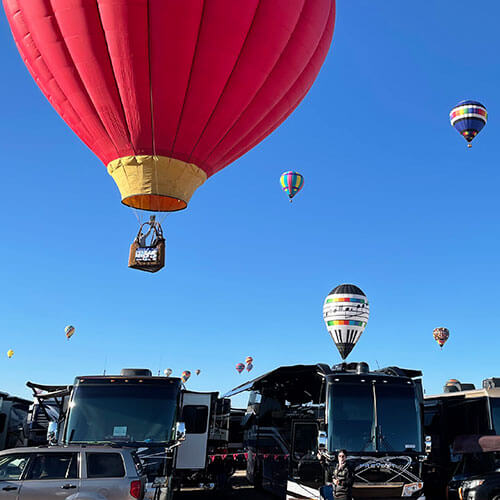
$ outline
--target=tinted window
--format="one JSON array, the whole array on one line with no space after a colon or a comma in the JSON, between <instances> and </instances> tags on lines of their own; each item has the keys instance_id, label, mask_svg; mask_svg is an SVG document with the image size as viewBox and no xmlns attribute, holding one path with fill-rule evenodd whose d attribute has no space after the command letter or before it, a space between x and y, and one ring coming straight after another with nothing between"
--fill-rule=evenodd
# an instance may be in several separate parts
<instances>
[{"instance_id":1,"label":"tinted window","mask_svg":"<svg viewBox=\"0 0 500 500\"><path fill-rule=\"evenodd\" d=\"M328 446L329 451L343 449L350 451L376 451L374 425L375 427L373 388L367 384L334 384L329 387Z\"/></svg>"},{"instance_id":2,"label":"tinted window","mask_svg":"<svg viewBox=\"0 0 500 500\"><path fill-rule=\"evenodd\" d=\"M496 434L500 436L500 399L495 398L491 398L489 399L491 408L492 416L492 423Z\"/></svg>"},{"instance_id":3,"label":"tinted window","mask_svg":"<svg viewBox=\"0 0 500 500\"><path fill-rule=\"evenodd\" d=\"M67 441L72 442L110 441L121 442L166 442L172 439L177 405L177 394L178 388L173 384L164 386L129 383L122 385L118 384L78 386L74 390L72 404L69 411L67 430Z\"/></svg>"},{"instance_id":4,"label":"tinted window","mask_svg":"<svg viewBox=\"0 0 500 500\"><path fill-rule=\"evenodd\" d=\"M28 473L26 479L30 480L61 479L73 479L77 478L77 453L42 453L36 455L33 460L32 464Z\"/></svg>"},{"instance_id":5,"label":"tinted window","mask_svg":"<svg viewBox=\"0 0 500 500\"><path fill-rule=\"evenodd\" d=\"M125 477L125 471L122 456L118 453L87 453L87 478L98 478Z\"/></svg>"},{"instance_id":6,"label":"tinted window","mask_svg":"<svg viewBox=\"0 0 500 500\"><path fill-rule=\"evenodd\" d=\"M208 412L208 406L202 406L188 405L183 407L182 420L186 426L186 433L193 434L198 434L205 433L207 428Z\"/></svg>"},{"instance_id":7,"label":"tinted window","mask_svg":"<svg viewBox=\"0 0 500 500\"><path fill-rule=\"evenodd\" d=\"M29 454L17 454L13 455L4 456L0 457L0 480L19 480L28 462L29 458Z\"/></svg>"},{"instance_id":8,"label":"tinted window","mask_svg":"<svg viewBox=\"0 0 500 500\"><path fill-rule=\"evenodd\" d=\"M402 451L409 450L422 451L420 414L418 402L416 398L414 389L412 385L399 385L385 384L376 386L377 402L378 424L378 450L385 451Z\"/></svg>"},{"instance_id":9,"label":"tinted window","mask_svg":"<svg viewBox=\"0 0 500 500\"><path fill-rule=\"evenodd\" d=\"M295 423L293 449L295 458L301 458L305 455L309 455L311 454L316 455L317 451L318 428L316 423L300 423L296 424Z\"/></svg>"}]
</instances>

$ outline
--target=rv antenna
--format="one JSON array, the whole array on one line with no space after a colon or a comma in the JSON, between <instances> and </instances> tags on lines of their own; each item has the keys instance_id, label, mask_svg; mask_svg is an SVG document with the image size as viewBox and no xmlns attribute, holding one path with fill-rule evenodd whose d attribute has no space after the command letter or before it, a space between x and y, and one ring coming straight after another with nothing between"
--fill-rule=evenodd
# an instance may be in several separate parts
<instances>
[{"instance_id":1,"label":"rv antenna","mask_svg":"<svg viewBox=\"0 0 500 500\"><path fill-rule=\"evenodd\" d=\"M380 369L380 368L379 364L377 360L375 360L377 365L377 368Z\"/></svg>"},{"instance_id":2,"label":"rv antenna","mask_svg":"<svg viewBox=\"0 0 500 500\"><path fill-rule=\"evenodd\" d=\"M104 363L103 376L107 375L106 374L106 369L107 359L107 355L106 354L104 361Z\"/></svg>"}]
</instances>

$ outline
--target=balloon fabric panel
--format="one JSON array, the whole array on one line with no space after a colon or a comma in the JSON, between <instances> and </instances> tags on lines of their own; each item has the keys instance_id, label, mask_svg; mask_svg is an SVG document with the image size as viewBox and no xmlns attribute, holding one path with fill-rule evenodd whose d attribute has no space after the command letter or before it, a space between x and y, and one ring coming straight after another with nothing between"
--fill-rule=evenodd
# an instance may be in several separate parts
<instances>
[{"instance_id":1,"label":"balloon fabric panel","mask_svg":"<svg viewBox=\"0 0 500 500\"><path fill-rule=\"evenodd\" d=\"M9 22L23 60L42 91L65 121L107 166L121 158L154 154L177 160L178 177L182 179L182 168L195 168L205 172L183 201L185 206L193 192L204 180L246 152L270 133L293 111L312 84L327 53L333 32L335 7L334 0L249 0L245 2L230 0L184 0L119 1L115 0L3 0ZM140 161L130 167L139 170L144 166Z\"/></svg>"},{"instance_id":2,"label":"balloon fabric panel","mask_svg":"<svg viewBox=\"0 0 500 500\"><path fill-rule=\"evenodd\" d=\"M333 33L334 21L334 6L332 3L332 15L329 19L317 48L315 52L312 56L308 64L285 95L264 116L260 117L260 121L220 160L225 165L231 163L251 149L259 143L280 125L296 108L305 96L311 87L314 81L311 75L317 75L325 58L328 51Z\"/></svg>"},{"instance_id":3,"label":"balloon fabric panel","mask_svg":"<svg viewBox=\"0 0 500 500\"><path fill-rule=\"evenodd\" d=\"M41 90L58 113L90 149L96 152L104 149L110 152L109 160L118 154L107 134L80 79L77 74L56 23L51 8L43 3L33 3L28 11L21 11L20 0L4 0L4 6L17 47L29 71ZM28 24L28 20L35 31L42 30L45 36L38 36L35 40ZM71 102L66 98L67 94L72 96Z\"/></svg>"}]
</instances>

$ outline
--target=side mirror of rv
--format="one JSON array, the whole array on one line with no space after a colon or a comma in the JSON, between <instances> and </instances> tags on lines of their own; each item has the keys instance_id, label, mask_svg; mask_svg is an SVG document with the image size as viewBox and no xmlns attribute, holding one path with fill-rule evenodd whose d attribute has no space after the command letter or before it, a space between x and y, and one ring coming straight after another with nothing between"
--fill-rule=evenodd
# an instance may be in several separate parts
<instances>
[{"instance_id":1,"label":"side mirror of rv","mask_svg":"<svg viewBox=\"0 0 500 500\"><path fill-rule=\"evenodd\" d=\"M176 439L177 441L181 441L185 440L186 436L186 427L184 422L177 422L176 427Z\"/></svg>"},{"instance_id":2,"label":"side mirror of rv","mask_svg":"<svg viewBox=\"0 0 500 500\"><path fill-rule=\"evenodd\" d=\"M318 452L322 452L326 451L327 447L327 433L324 431L319 431L318 434Z\"/></svg>"},{"instance_id":3,"label":"side mirror of rv","mask_svg":"<svg viewBox=\"0 0 500 500\"><path fill-rule=\"evenodd\" d=\"M427 435L426 437L425 435L425 453L427 454L431 453L432 449L432 440L431 436Z\"/></svg>"},{"instance_id":4,"label":"side mirror of rv","mask_svg":"<svg viewBox=\"0 0 500 500\"><path fill-rule=\"evenodd\" d=\"M58 438L58 426L57 422L53 421L50 421L48 425L47 434L47 440L49 445L53 445L57 444Z\"/></svg>"}]
</instances>

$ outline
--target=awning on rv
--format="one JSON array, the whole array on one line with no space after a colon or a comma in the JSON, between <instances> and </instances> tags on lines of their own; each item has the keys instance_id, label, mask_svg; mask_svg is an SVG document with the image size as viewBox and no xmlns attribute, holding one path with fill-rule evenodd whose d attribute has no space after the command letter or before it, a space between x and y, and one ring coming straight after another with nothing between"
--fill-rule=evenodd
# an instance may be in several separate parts
<instances>
[{"instance_id":1,"label":"awning on rv","mask_svg":"<svg viewBox=\"0 0 500 500\"><path fill-rule=\"evenodd\" d=\"M500 436L494 435L461 435L456 438L453 444L453 453L465 453L488 452L500 451Z\"/></svg>"},{"instance_id":2,"label":"awning on rv","mask_svg":"<svg viewBox=\"0 0 500 500\"><path fill-rule=\"evenodd\" d=\"M270 391L277 392L285 399L293 404L297 404L311 401L315 403L319 403L321 398L321 391L323 376L331 371L327 365L319 364L314 365L297 365L280 367L235 388L222 397L231 397L242 392L252 390L262 392L266 392Z\"/></svg>"}]
</instances>

